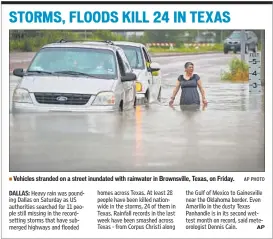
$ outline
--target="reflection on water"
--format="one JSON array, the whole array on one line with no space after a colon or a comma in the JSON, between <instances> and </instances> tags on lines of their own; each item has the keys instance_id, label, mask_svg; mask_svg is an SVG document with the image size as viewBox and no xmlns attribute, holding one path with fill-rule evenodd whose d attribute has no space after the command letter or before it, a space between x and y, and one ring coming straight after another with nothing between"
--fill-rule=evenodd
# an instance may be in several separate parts
<instances>
[{"instance_id":1,"label":"reflection on water","mask_svg":"<svg viewBox=\"0 0 273 239\"><path fill-rule=\"evenodd\" d=\"M264 111L264 93L249 93L249 84L242 84L218 83L211 84L205 87L206 95L208 102L208 106L204 110L214 111L218 110L237 111ZM163 106L168 106L168 105L172 91L165 90L161 102ZM178 92L174 106L179 106L179 102L180 92Z\"/></svg>"},{"instance_id":2,"label":"reflection on water","mask_svg":"<svg viewBox=\"0 0 273 239\"><path fill-rule=\"evenodd\" d=\"M262 94L249 94L247 84L219 84L210 84L206 91L208 104L206 108L194 109L177 105L178 97L174 110L168 106L168 101L171 94L172 88L165 88L162 92L163 99L159 102L155 102L148 106L137 106L134 110L121 113L80 113L20 114L10 115L10 171L17 171L264 171L264 103Z\"/></svg>"},{"instance_id":3,"label":"reflection on water","mask_svg":"<svg viewBox=\"0 0 273 239\"><path fill-rule=\"evenodd\" d=\"M142 165L143 161L143 154L142 135L142 124L143 126L142 117L142 111L141 106L137 106L136 108L135 115L135 131L136 129L135 136L135 151L133 155L134 156L136 161L135 160L135 165L138 166L138 165Z\"/></svg>"}]
</instances>

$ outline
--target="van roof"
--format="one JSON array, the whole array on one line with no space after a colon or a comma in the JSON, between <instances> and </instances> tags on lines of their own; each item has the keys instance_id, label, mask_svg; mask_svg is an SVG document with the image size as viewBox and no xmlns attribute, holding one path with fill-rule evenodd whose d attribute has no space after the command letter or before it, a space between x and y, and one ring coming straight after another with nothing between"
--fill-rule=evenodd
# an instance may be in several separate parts
<instances>
[{"instance_id":1,"label":"van roof","mask_svg":"<svg viewBox=\"0 0 273 239\"><path fill-rule=\"evenodd\" d=\"M65 42L61 42L51 43L43 46L42 48L47 48L62 47L66 48L67 47L86 48L91 48L102 49L106 49L115 51L115 50L119 49L119 47L111 44L112 43L107 42L103 42L87 41L69 41Z\"/></svg>"}]
</instances>

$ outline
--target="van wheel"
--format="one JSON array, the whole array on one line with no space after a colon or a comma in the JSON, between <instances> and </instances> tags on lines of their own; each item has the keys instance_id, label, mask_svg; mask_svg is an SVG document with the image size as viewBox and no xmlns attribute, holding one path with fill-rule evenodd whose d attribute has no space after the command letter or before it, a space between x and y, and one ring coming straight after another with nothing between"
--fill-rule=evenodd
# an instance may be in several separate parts
<instances>
[{"instance_id":1,"label":"van wheel","mask_svg":"<svg viewBox=\"0 0 273 239\"><path fill-rule=\"evenodd\" d=\"M124 111L123 110L123 101L121 101L119 107L120 112Z\"/></svg>"},{"instance_id":2,"label":"van wheel","mask_svg":"<svg viewBox=\"0 0 273 239\"><path fill-rule=\"evenodd\" d=\"M135 97L134 104L134 109L136 107L137 103L137 97Z\"/></svg>"},{"instance_id":3,"label":"van wheel","mask_svg":"<svg viewBox=\"0 0 273 239\"><path fill-rule=\"evenodd\" d=\"M145 96L144 103L147 104L150 102L150 93L148 89L145 94Z\"/></svg>"},{"instance_id":4,"label":"van wheel","mask_svg":"<svg viewBox=\"0 0 273 239\"><path fill-rule=\"evenodd\" d=\"M158 101L161 101L161 88L160 86L158 97Z\"/></svg>"}]
</instances>

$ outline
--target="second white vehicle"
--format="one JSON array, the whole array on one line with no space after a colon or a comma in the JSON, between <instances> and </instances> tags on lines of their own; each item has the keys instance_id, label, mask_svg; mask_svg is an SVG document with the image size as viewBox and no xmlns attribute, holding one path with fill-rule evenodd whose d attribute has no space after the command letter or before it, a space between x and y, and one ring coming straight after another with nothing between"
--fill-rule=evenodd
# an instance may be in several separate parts
<instances>
[{"instance_id":1,"label":"second white vehicle","mask_svg":"<svg viewBox=\"0 0 273 239\"><path fill-rule=\"evenodd\" d=\"M157 62L152 62L150 55L144 44L138 43L122 41L115 41L113 43L123 49L135 74L136 74L137 78L136 86L137 96L138 99L145 98L145 101L149 103L154 100L160 100L161 96L161 73L160 66Z\"/></svg>"}]
</instances>

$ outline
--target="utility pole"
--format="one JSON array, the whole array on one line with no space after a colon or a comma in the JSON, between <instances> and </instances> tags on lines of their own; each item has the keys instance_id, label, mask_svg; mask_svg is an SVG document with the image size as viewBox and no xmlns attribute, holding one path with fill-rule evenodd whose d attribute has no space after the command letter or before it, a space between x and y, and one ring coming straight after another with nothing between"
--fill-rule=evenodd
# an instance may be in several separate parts
<instances>
[{"instance_id":1,"label":"utility pole","mask_svg":"<svg viewBox=\"0 0 273 239\"><path fill-rule=\"evenodd\" d=\"M240 40L241 46L241 60L244 61L245 61L245 48L246 50L245 42L246 38L245 37L245 30L241 30L241 42Z\"/></svg>"},{"instance_id":2,"label":"utility pole","mask_svg":"<svg viewBox=\"0 0 273 239\"><path fill-rule=\"evenodd\" d=\"M264 86L265 84L265 30L261 30L261 69L260 73L261 81L261 85Z\"/></svg>"}]
</instances>

